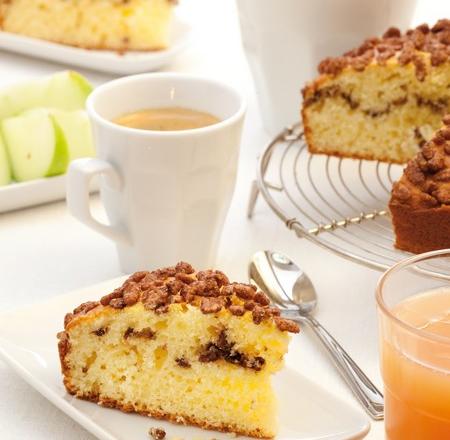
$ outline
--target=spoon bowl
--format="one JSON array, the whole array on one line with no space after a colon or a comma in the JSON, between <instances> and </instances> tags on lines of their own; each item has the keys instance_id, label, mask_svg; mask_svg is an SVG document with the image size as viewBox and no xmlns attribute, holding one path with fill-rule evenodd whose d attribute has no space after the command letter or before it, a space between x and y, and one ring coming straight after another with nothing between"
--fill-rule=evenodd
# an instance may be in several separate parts
<instances>
[{"instance_id":1,"label":"spoon bowl","mask_svg":"<svg viewBox=\"0 0 450 440\"><path fill-rule=\"evenodd\" d=\"M314 310L317 304L317 296L313 285L308 276L290 259L281 253L269 251L259 251L253 255L252 259L249 265L249 278L251 283L267 294L272 302L282 308L298 310L302 314L309 314Z\"/></svg>"}]
</instances>

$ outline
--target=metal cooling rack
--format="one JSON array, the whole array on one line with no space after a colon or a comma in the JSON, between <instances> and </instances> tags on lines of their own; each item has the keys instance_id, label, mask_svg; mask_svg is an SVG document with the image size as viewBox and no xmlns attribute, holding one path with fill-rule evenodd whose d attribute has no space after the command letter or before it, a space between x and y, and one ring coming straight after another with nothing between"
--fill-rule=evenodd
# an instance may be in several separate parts
<instances>
[{"instance_id":1,"label":"metal cooling rack","mask_svg":"<svg viewBox=\"0 0 450 440\"><path fill-rule=\"evenodd\" d=\"M302 124L297 124L287 128L269 143L259 159L257 170L257 179L253 184L248 207L248 216L252 217L258 196L260 193L272 210L298 237L307 239L318 245L347 259L377 270L384 270L411 254L397 250L393 247L394 239L389 213L387 207L393 182L401 176L402 166L373 161L344 159L322 155L310 154L304 141ZM429 263L426 271L449 274L448 266L444 267Z\"/></svg>"}]
</instances>

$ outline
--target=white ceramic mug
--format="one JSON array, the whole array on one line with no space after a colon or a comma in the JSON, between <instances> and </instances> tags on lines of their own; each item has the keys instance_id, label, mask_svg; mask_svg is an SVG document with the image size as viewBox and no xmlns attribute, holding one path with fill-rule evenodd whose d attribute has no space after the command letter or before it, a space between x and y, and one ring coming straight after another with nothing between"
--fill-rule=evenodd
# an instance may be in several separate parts
<instances>
[{"instance_id":1,"label":"white ceramic mug","mask_svg":"<svg viewBox=\"0 0 450 440\"><path fill-rule=\"evenodd\" d=\"M409 26L415 10L416 0L258 0L237 0L243 43L255 83L265 128L273 135L279 132L286 126L298 121L301 101L300 90L306 83L317 75L317 67L320 61L329 56L337 56L359 45L368 37L379 36L391 25L404 29Z\"/></svg>"},{"instance_id":2,"label":"white ceramic mug","mask_svg":"<svg viewBox=\"0 0 450 440\"><path fill-rule=\"evenodd\" d=\"M180 260L188 261L200 269L213 266L221 232L234 189L245 104L241 95L227 85L211 80L182 74L152 73L127 77L112 81L97 88L88 99L87 110L92 122L98 157L73 161L68 171L67 201L70 212L83 223L116 242L122 270L126 273L141 269L148 269L175 264ZM219 118L220 122L210 126L182 131L148 131L118 125L110 121L124 114L148 108L181 107L207 112ZM101 196L110 224L106 225L97 221L90 213L88 187L90 179L98 173L101 177L100 188Z\"/></svg>"}]
</instances>

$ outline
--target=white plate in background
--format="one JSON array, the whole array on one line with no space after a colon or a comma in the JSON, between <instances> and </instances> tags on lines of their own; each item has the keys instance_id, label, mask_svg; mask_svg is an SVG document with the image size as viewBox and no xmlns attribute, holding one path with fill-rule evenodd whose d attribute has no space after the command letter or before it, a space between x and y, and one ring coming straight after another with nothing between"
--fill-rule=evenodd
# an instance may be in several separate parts
<instances>
[{"instance_id":1,"label":"white plate in background","mask_svg":"<svg viewBox=\"0 0 450 440\"><path fill-rule=\"evenodd\" d=\"M99 298L125 281L122 277L54 298L41 304L0 315L0 356L24 379L51 402L100 439L105 440L149 440L148 431L151 426L160 426L166 430L167 438L230 440L230 434L202 430L198 428L178 425L133 414L126 414L116 410L101 407L95 404L77 399L67 393L62 384L57 346L56 333L63 329L63 316L82 302ZM286 440L355 440L364 438L370 430L370 423L363 413L354 409L322 388L305 378L293 369L287 367L274 377L274 384L280 404L280 432L276 438ZM294 337L292 343L297 343Z\"/></svg>"},{"instance_id":2,"label":"white plate in background","mask_svg":"<svg viewBox=\"0 0 450 440\"><path fill-rule=\"evenodd\" d=\"M96 50L89 50L56 43L6 32L0 32L0 48L12 52L74 66L86 68L112 74L125 75L151 71L156 70L171 62L188 44L191 29L190 25L174 16L171 39L169 48L164 50L143 52L129 52L121 54L116 51Z\"/></svg>"}]
</instances>

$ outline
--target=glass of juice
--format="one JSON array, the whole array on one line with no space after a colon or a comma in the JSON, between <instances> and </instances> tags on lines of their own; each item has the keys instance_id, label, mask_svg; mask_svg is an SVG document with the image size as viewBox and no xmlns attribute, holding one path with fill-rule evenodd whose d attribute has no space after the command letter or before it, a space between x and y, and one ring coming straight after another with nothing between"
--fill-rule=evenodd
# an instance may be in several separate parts
<instances>
[{"instance_id":1,"label":"glass of juice","mask_svg":"<svg viewBox=\"0 0 450 440\"><path fill-rule=\"evenodd\" d=\"M386 440L450 440L450 248L414 256L395 265L382 276L377 287L377 299L379 319L381 370L384 383Z\"/></svg>"}]
</instances>

